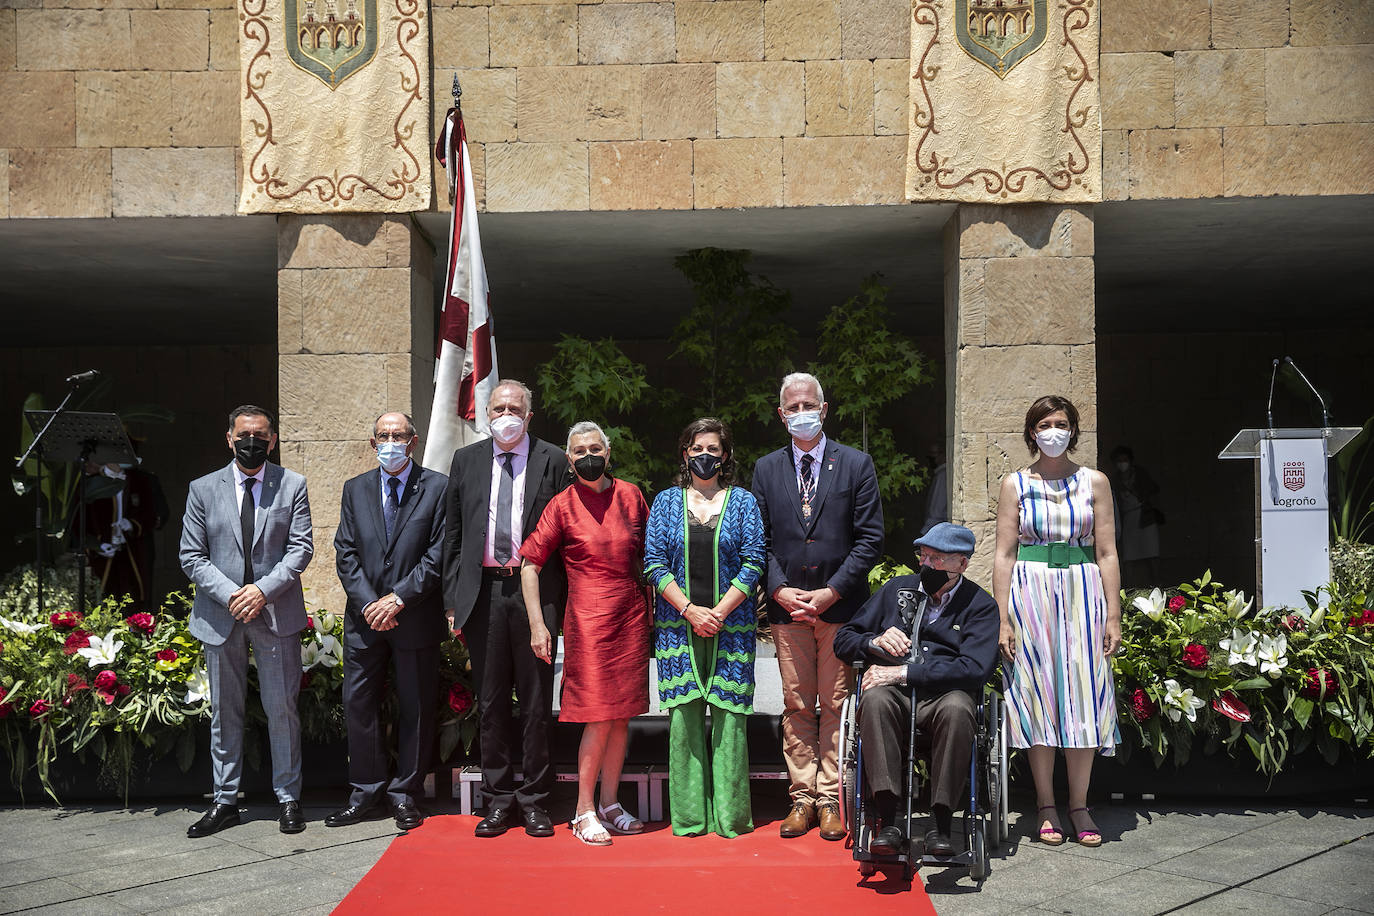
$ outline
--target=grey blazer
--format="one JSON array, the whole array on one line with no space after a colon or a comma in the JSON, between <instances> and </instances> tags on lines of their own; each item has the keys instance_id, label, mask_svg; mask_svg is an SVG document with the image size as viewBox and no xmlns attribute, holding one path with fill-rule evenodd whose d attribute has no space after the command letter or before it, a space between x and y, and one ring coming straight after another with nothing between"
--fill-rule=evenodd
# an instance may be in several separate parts
<instances>
[{"instance_id":1,"label":"grey blazer","mask_svg":"<svg viewBox=\"0 0 1374 916\"><path fill-rule=\"evenodd\" d=\"M223 645L236 622L227 609L231 594L242 585L243 554L236 477L232 462L220 470L193 481L189 489L180 544L180 565L196 587L189 623L190 633L208 645ZM272 632L281 637L301 631L307 622L300 576L314 555L310 511L305 479L299 474L268 462L258 500L252 558L255 581L268 600L262 616Z\"/></svg>"}]
</instances>

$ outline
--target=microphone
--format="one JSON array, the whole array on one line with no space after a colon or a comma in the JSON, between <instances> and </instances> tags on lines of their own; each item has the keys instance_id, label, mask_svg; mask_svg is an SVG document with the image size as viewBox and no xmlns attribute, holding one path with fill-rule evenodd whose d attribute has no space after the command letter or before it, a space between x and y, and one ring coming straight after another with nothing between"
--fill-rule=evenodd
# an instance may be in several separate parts
<instances>
[{"instance_id":1,"label":"microphone","mask_svg":"<svg viewBox=\"0 0 1374 916\"><path fill-rule=\"evenodd\" d=\"M1272 362L1271 381L1267 409L1268 428L1273 429L1274 425L1272 411L1273 394L1276 376L1280 361L1278 358L1274 358Z\"/></svg>"},{"instance_id":2,"label":"microphone","mask_svg":"<svg viewBox=\"0 0 1374 916\"><path fill-rule=\"evenodd\" d=\"M1321 407L1323 418L1323 428L1330 428L1329 416L1324 400L1317 389L1312 384L1290 357L1285 356L1285 362L1290 365L1317 398Z\"/></svg>"},{"instance_id":3,"label":"microphone","mask_svg":"<svg viewBox=\"0 0 1374 916\"><path fill-rule=\"evenodd\" d=\"M66 378L67 384L78 383L83 383L94 380L102 375L100 371L94 369L72 375Z\"/></svg>"}]
</instances>

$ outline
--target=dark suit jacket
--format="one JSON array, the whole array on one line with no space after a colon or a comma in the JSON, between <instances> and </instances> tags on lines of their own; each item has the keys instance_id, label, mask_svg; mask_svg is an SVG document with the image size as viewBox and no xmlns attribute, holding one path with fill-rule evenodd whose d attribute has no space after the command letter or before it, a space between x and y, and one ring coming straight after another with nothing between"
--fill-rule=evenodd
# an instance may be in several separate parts
<instances>
[{"instance_id":1,"label":"dark suit jacket","mask_svg":"<svg viewBox=\"0 0 1374 916\"><path fill-rule=\"evenodd\" d=\"M491 440L483 440L456 451L452 461L446 498L446 524L443 555L443 590L445 607L454 611L454 628L461 628L472 612L480 582L491 494L493 445ZM534 530L545 507L568 484L567 463L563 451L548 443L531 437L529 455L525 475L522 539ZM540 578L546 624L554 634L566 591L566 582L561 561L552 561L543 567Z\"/></svg>"},{"instance_id":2,"label":"dark suit jacket","mask_svg":"<svg viewBox=\"0 0 1374 916\"><path fill-rule=\"evenodd\" d=\"M446 476L415 464L411 467L390 539L386 537L381 500L381 469L375 468L351 479L344 484L339 525L335 537L336 565L346 596L345 637L350 646L368 647L385 638L397 648L410 650L436 646L447 636L441 587L442 546L444 529ZM383 632L374 631L361 614L366 605L393 591L404 603L393 629Z\"/></svg>"},{"instance_id":3,"label":"dark suit jacket","mask_svg":"<svg viewBox=\"0 0 1374 916\"><path fill-rule=\"evenodd\" d=\"M830 585L841 597L820 619L834 623L848 620L869 594L867 575L882 554L884 533L881 499L873 463L867 454L827 439L810 520L803 520L791 443L761 458L755 465L752 488L764 520L767 560L764 579L768 616L774 623L789 623L792 617L770 598L782 585L811 590Z\"/></svg>"},{"instance_id":4,"label":"dark suit jacket","mask_svg":"<svg viewBox=\"0 0 1374 916\"><path fill-rule=\"evenodd\" d=\"M992 597L975 583L965 577L957 586L949 603L935 621L923 623L918 639L916 659L907 664L907 683L934 695L960 688L978 695L990 677L997 661L1000 618L998 607ZM918 575L913 574L890 579L835 635L834 650L837 657L850 662L864 660L871 664L890 665L894 662L884 654L872 651L871 641L893 626L905 628L901 616L901 602L920 603L924 599Z\"/></svg>"}]
</instances>

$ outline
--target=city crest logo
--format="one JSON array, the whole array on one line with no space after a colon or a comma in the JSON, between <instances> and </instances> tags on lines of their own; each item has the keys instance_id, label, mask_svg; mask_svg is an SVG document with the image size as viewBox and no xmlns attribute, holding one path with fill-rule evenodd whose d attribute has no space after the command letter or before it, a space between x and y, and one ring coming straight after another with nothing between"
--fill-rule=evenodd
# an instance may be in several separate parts
<instances>
[{"instance_id":1,"label":"city crest logo","mask_svg":"<svg viewBox=\"0 0 1374 916\"><path fill-rule=\"evenodd\" d=\"M1288 461L1283 463L1283 484L1285 488L1295 492L1302 490L1305 484L1305 462L1299 461Z\"/></svg>"},{"instance_id":2,"label":"city crest logo","mask_svg":"<svg viewBox=\"0 0 1374 916\"><path fill-rule=\"evenodd\" d=\"M289 57L296 66L319 79L332 91L350 76L367 66L376 56L378 41L377 0L285 0L286 43Z\"/></svg>"},{"instance_id":3,"label":"city crest logo","mask_svg":"<svg viewBox=\"0 0 1374 916\"><path fill-rule=\"evenodd\" d=\"M1043 46L1048 28L1047 0L954 0L954 30L960 47L972 58L987 67L1001 79L1006 77L1017 65Z\"/></svg>"}]
</instances>

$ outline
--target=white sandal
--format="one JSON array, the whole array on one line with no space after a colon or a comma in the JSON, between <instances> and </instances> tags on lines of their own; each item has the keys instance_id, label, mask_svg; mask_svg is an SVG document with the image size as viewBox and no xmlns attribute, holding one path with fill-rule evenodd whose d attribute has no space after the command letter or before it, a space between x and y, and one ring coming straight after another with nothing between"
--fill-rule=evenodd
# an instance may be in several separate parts
<instances>
[{"instance_id":1,"label":"white sandal","mask_svg":"<svg viewBox=\"0 0 1374 916\"><path fill-rule=\"evenodd\" d=\"M603 826L620 834L636 834L644 831L644 824L638 819L627 812L619 802L603 808L599 806L597 810ZM620 812L613 817L612 812Z\"/></svg>"},{"instance_id":2,"label":"white sandal","mask_svg":"<svg viewBox=\"0 0 1374 916\"><path fill-rule=\"evenodd\" d=\"M612 844L612 839L594 813L589 811L575 817L570 821L570 826L575 837L585 844L595 846L607 846ZM585 827L578 826L587 823Z\"/></svg>"}]
</instances>

